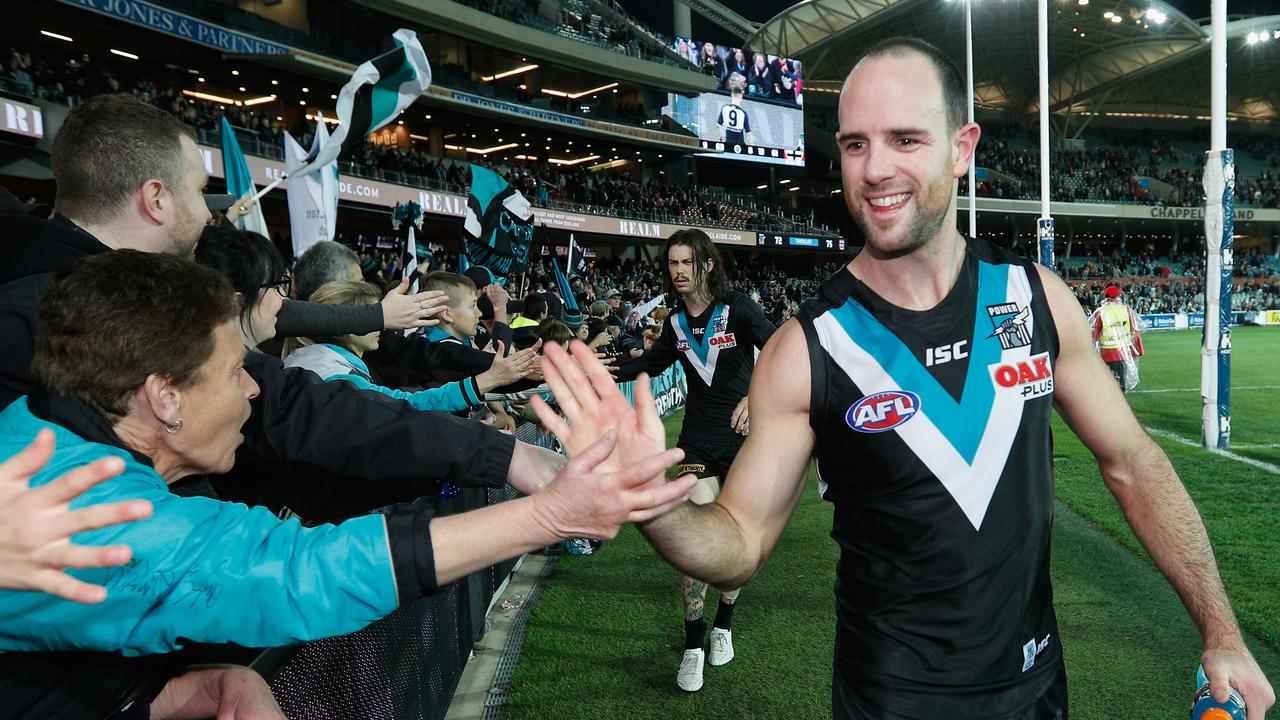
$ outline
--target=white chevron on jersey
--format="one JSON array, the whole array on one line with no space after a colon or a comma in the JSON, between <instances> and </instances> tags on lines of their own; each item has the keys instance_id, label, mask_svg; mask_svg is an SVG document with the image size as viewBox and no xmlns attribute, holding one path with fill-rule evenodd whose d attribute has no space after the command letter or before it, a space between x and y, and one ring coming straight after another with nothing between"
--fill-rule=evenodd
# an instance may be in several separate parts
<instances>
[{"instance_id":1,"label":"white chevron on jersey","mask_svg":"<svg viewBox=\"0 0 1280 720\"><path fill-rule=\"evenodd\" d=\"M996 392L977 451L971 464L964 459L951 442L929 418L930 407L925 402L910 420L893 429L946 488L976 530L980 528L1003 471L1020 425L1025 401L1015 393ZM864 395L894 390L914 390L901 387L868 352L856 343L829 311L816 319L814 323L821 344ZM1032 294L1025 268L1009 266L1007 300L1030 309ZM1030 357L1030 345L1001 351L1001 362L1015 362ZM1026 320L1026 329L1029 337L1035 327L1033 314ZM991 381L988 373L981 373L982 380Z\"/></svg>"},{"instance_id":2,"label":"white chevron on jersey","mask_svg":"<svg viewBox=\"0 0 1280 720\"><path fill-rule=\"evenodd\" d=\"M688 348L684 352L690 363L707 386L711 387L721 346L709 343L714 335L722 335L723 331L719 333L713 332L722 316L721 328L728 328L729 305L717 303L706 326L700 342L690 333L686 333L683 327L682 318L687 322L687 312L681 309L672 320L671 325L675 332L678 341L684 341ZM699 355L698 348L705 348L706 357L705 362Z\"/></svg>"}]
</instances>

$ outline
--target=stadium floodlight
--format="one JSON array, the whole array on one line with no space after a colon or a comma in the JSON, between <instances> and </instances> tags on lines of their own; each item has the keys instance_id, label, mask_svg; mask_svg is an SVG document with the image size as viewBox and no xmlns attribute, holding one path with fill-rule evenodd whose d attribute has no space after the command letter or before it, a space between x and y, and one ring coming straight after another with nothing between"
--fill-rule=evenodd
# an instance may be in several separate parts
<instances>
[{"instance_id":1,"label":"stadium floodlight","mask_svg":"<svg viewBox=\"0 0 1280 720\"><path fill-rule=\"evenodd\" d=\"M113 48L109 49L112 54L134 60L140 60L139 56L133 53Z\"/></svg>"},{"instance_id":2,"label":"stadium floodlight","mask_svg":"<svg viewBox=\"0 0 1280 720\"><path fill-rule=\"evenodd\" d=\"M234 105L236 101L233 99L195 91L187 90L183 90L182 93L187 96L227 105Z\"/></svg>"},{"instance_id":3,"label":"stadium floodlight","mask_svg":"<svg viewBox=\"0 0 1280 720\"><path fill-rule=\"evenodd\" d=\"M64 35L45 30L41 30L40 33L45 36L55 39L67 42L74 42L72 38Z\"/></svg>"},{"instance_id":4,"label":"stadium floodlight","mask_svg":"<svg viewBox=\"0 0 1280 720\"><path fill-rule=\"evenodd\" d=\"M230 73L234 76L239 76L239 71L233 69Z\"/></svg>"},{"instance_id":5,"label":"stadium floodlight","mask_svg":"<svg viewBox=\"0 0 1280 720\"><path fill-rule=\"evenodd\" d=\"M1122 19L1119 15L1112 15L1111 19L1110 17L1112 23L1119 23L1123 20Z\"/></svg>"},{"instance_id":6,"label":"stadium floodlight","mask_svg":"<svg viewBox=\"0 0 1280 720\"><path fill-rule=\"evenodd\" d=\"M768 185L766 184L761 184L756 187L757 190L760 190L767 189Z\"/></svg>"},{"instance_id":7,"label":"stadium floodlight","mask_svg":"<svg viewBox=\"0 0 1280 720\"><path fill-rule=\"evenodd\" d=\"M1256 32L1250 32L1246 37L1246 43L1251 45L1259 42L1259 34Z\"/></svg>"},{"instance_id":8,"label":"stadium floodlight","mask_svg":"<svg viewBox=\"0 0 1280 720\"><path fill-rule=\"evenodd\" d=\"M1157 24L1164 24L1167 20L1167 15L1161 11L1155 8L1151 8L1146 11L1145 16L1147 19Z\"/></svg>"},{"instance_id":9,"label":"stadium floodlight","mask_svg":"<svg viewBox=\"0 0 1280 720\"><path fill-rule=\"evenodd\" d=\"M1115 13L1111 11L1108 11L1103 14L1104 19L1108 19L1108 20L1116 16Z\"/></svg>"},{"instance_id":10,"label":"stadium floodlight","mask_svg":"<svg viewBox=\"0 0 1280 720\"><path fill-rule=\"evenodd\" d=\"M547 162L558 165L572 166L587 162L594 160L600 159L601 156L597 155L591 155L580 158L571 160L565 159L549 158Z\"/></svg>"},{"instance_id":11,"label":"stadium floodlight","mask_svg":"<svg viewBox=\"0 0 1280 720\"><path fill-rule=\"evenodd\" d=\"M537 69L540 66L536 64L529 64L506 71L492 75L480 77L486 83L490 82Z\"/></svg>"},{"instance_id":12,"label":"stadium floodlight","mask_svg":"<svg viewBox=\"0 0 1280 720\"><path fill-rule=\"evenodd\" d=\"M1086 6L1089 5L1089 0L1078 0L1078 5L1082 6Z\"/></svg>"},{"instance_id":13,"label":"stadium floodlight","mask_svg":"<svg viewBox=\"0 0 1280 720\"><path fill-rule=\"evenodd\" d=\"M243 101L245 106L254 106L271 102L276 99L274 96L265 96L261 97L255 98Z\"/></svg>"},{"instance_id":14,"label":"stadium floodlight","mask_svg":"<svg viewBox=\"0 0 1280 720\"><path fill-rule=\"evenodd\" d=\"M272 85L275 86L279 84L279 81L274 79L270 81Z\"/></svg>"},{"instance_id":15,"label":"stadium floodlight","mask_svg":"<svg viewBox=\"0 0 1280 720\"><path fill-rule=\"evenodd\" d=\"M779 184L782 185L788 184L792 182L790 179L783 179L778 181Z\"/></svg>"}]
</instances>

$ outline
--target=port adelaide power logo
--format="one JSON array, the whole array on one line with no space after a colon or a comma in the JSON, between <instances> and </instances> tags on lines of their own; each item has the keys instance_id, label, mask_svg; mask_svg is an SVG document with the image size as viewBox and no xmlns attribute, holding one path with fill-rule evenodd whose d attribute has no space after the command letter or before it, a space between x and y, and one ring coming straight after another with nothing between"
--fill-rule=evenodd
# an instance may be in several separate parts
<instances>
[{"instance_id":1,"label":"port adelaide power logo","mask_svg":"<svg viewBox=\"0 0 1280 720\"><path fill-rule=\"evenodd\" d=\"M1007 350L1029 346L1031 342L1031 335L1027 323L1030 318L1030 306L1020 307L1015 302L995 305L990 305L986 308L994 328L992 336L997 337L1003 349Z\"/></svg>"}]
</instances>

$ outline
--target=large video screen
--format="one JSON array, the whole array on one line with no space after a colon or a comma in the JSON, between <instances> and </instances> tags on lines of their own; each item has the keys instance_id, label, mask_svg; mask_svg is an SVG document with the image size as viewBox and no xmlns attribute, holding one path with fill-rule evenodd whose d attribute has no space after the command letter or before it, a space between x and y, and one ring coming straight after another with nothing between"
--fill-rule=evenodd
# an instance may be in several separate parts
<instances>
[{"instance_id":1,"label":"large video screen","mask_svg":"<svg viewBox=\"0 0 1280 720\"><path fill-rule=\"evenodd\" d=\"M718 89L691 98L671 92L662 113L698 136L703 151L695 155L773 164L804 165L803 78L801 61L677 37L672 48L716 79Z\"/></svg>"}]
</instances>

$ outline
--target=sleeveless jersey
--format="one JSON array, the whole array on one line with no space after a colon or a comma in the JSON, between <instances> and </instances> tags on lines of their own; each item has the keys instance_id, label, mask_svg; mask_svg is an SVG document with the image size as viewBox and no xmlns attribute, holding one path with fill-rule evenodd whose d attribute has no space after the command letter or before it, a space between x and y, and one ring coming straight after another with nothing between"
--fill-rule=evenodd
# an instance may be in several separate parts
<instances>
[{"instance_id":1,"label":"sleeveless jersey","mask_svg":"<svg viewBox=\"0 0 1280 720\"><path fill-rule=\"evenodd\" d=\"M822 497L835 505L832 535L842 550L837 571L836 706L843 691L861 714L845 710L847 717L934 719L1010 717L1033 701L1054 681L1061 663L1048 569L1053 500L1050 418L1058 337L1034 264L978 240L968 240L964 265L953 289L935 308L917 313L889 305L844 268L826 282L797 316L807 338L812 380L811 414Z\"/></svg>"},{"instance_id":2,"label":"sleeveless jersey","mask_svg":"<svg viewBox=\"0 0 1280 720\"><path fill-rule=\"evenodd\" d=\"M681 302L666 318L661 335L643 355L620 365L616 376L619 381L631 380L642 371L654 377L678 360L684 367L688 389L685 418L681 432L681 441L729 442L740 438L728 424L740 400L748 394L757 349L763 348L775 329L752 298L733 291L724 302L713 303L698 318L690 318Z\"/></svg>"}]
</instances>

